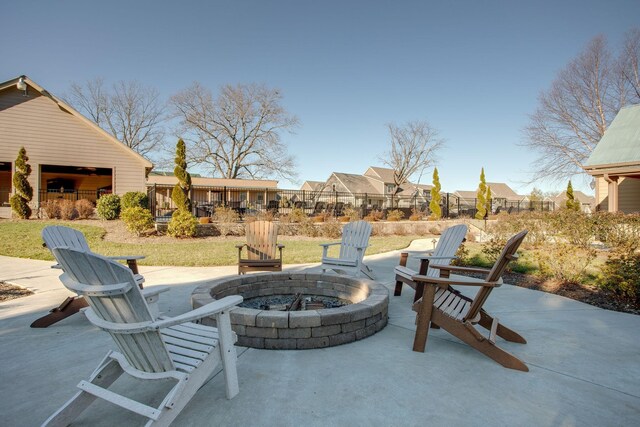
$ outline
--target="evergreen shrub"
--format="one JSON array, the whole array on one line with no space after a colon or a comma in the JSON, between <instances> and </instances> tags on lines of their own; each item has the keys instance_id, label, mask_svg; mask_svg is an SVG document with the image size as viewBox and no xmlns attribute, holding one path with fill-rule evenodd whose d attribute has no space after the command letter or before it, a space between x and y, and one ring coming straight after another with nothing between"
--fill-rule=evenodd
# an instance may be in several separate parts
<instances>
[{"instance_id":1,"label":"evergreen shrub","mask_svg":"<svg viewBox=\"0 0 640 427\"><path fill-rule=\"evenodd\" d=\"M149 200L147 194L140 192L127 192L122 196L121 201L121 207L122 211L123 211L129 208L136 207L141 207L145 209L149 208L148 204Z\"/></svg>"},{"instance_id":2,"label":"evergreen shrub","mask_svg":"<svg viewBox=\"0 0 640 427\"><path fill-rule=\"evenodd\" d=\"M108 220L114 220L119 218L121 208L120 197L115 194L105 194L98 199L96 208L98 216L103 219Z\"/></svg>"},{"instance_id":3,"label":"evergreen shrub","mask_svg":"<svg viewBox=\"0 0 640 427\"><path fill-rule=\"evenodd\" d=\"M198 221L191 213L183 209L178 209L173 214L167 229L167 234L171 236L180 238L187 237L194 237L196 234Z\"/></svg>"},{"instance_id":4,"label":"evergreen shrub","mask_svg":"<svg viewBox=\"0 0 640 427\"><path fill-rule=\"evenodd\" d=\"M140 206L135 206L124 209L121 214L121 218L128 230L135 235L140 236L146 231L154 228L154 219L150 211Z\"/></svg>"}]
</instances>

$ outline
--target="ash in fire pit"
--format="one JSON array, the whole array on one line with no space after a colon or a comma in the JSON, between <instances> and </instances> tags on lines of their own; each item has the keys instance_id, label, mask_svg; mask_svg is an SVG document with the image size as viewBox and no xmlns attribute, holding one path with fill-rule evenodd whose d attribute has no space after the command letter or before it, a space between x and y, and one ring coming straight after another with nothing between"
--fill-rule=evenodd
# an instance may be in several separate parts
<instances>
[{"instance_id":1,"label":"ash in fire pit","mask_svg":"<svg viewBox=\"0 0 640 427\"><path fill-rule=\"evenodd\" d=\"M263 297L247 298L238 306L252 309L276 311L301 311L336 308L352 304L351 301L334 297L316 295L308 296L299 293L294 295L275 295Z\"/></svg>"}]
</instances>

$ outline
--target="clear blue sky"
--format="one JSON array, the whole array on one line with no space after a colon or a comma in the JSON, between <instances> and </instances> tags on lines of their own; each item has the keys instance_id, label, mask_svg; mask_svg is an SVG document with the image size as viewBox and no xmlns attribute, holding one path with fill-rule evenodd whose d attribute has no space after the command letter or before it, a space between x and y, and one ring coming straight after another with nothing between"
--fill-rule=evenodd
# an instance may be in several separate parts
<instances>
[{"instance_id":1,"label":"clear blue sky","mask_svg":"<svg viewBox=\"0 0 640 427\"><path fill-rule=\"evenodd\" d=\"M378 159L389 147L386 123L426 119L448 140L439 156L438 167L444 191L476 189L481 165L485 167L488 182L506 182L523 195L533 187L525 184L534 154L517 145L522 139L522 130L537 104L538 93L549 88L558 71L574 58L595 35L604 34L613 48L620 46L625 31L640 24L640 0L606 1L400 1L111 1L20 1L4 3L0 31L0 82L25 74L54 94L63 95L73 81L82 82L102 75L108 82L136 79L159 90L165 99L197 80L213 90L226 83L262 83L282 90L285 109L299 117L301 124L294 135L284 136L291 152L297 157L301 180L325 180L332 172L363 173L369 165L381 165ZM565 188L567 183L548 183L537 186L547 190ZM421 182L431 183L430 170ZM281 181L281 187L291 188L293 184Z\"/></svg>"}]
</instances>

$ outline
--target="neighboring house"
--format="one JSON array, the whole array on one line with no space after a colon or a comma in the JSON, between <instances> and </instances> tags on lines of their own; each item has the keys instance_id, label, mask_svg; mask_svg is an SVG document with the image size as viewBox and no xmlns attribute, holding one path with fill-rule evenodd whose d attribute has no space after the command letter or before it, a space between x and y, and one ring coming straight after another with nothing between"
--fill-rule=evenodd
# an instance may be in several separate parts
<instances>
[{"instance_id":1,"label":"neighboring house","mask_svg":"<svg viewBox=\"0 0 640 427\"><path fill-rule=\"evenodd\" d=\"M29 181L34 190L32 207L37 208L46 200L63 198L72 200L83 199L94 201L102 194L111 192L121 195L130 191L144 191L147 175L153 167L152 163L128 147L68 105L25 76L0 83L0 207L0 216L10 216L10 208L6 207L12 191L12 178L15 160L21 147L26 149L32 171Z\"/></svg>"},{"instance_id":2,"label":"neighboring house","mask_svg":"<svg viewBox=\"0 0 640 427\"><path fill-rule=\"evenodd\" d=\"M613 212L633 213L640 212L640 105L632 105L621 109L616 116L593 151L584 166L585 171L595 178L595 196L598 210Z\"/></svg>"},{"instance_id":3,"label":"neighboring house","mask_svg":"<svg viewBox=\"0 0 640 427\"><path fill-rule=\"evenodd\" d=\"M236 208L247 208L264 209L270 201L278 201L277 187L278 181L272 180L257 180L235 179L213 178L192 174L192 185L190 197L195 209L199 206L219 206L224 205ZM172 172L151 172L148 177L147 186L149 193L155 201L155 209L174 209L171 198L171 192L178 181Z\"/></svg>"},{"instance_id":4,"label":"neighboring house","mask_svg":"<svg viewBox=\"0 0 640 427\"><path fill-rule=\"evenodd\" d=\"M529 200L527 196L519 195L505 183L487 182L487 186L491 189L492 203L492 212L495 213L503 211L511 212L511 210L519 211L529 209ZM471 214L475 211L477 199L477 191L459 190L453 193L458 199L460 214Z\"/></svg>"},{"instance_id":5,"label":"neighboring house","mask_svg":"<svg viewBox=\"0 0 640 427\"><path fill-rule=\"evenodd\" d=\"M406 208L427 203L432 186L407 182L400 187L397 192L394 180L394 173L392 169L376 167L369 167L363 175L337 172L332 173L325 183L315 182L315 191L323 190L322 197L330 201L332 192L347 193L355 199L355 206L364 206L370 208L389 208L393 199L393 206Z\"/></svg>"},{"instance_id":6,"label":"neighboring house","mask_svg":"<svg viewBox=\"0 0 640 427\"><path fill-rule=\"evenodd\" d=\"M317 191L321 190L325 186L325 182L317 181L304 181L303 185L301 186L300 190L307 191Z\"/></svg>"},{"instance_id":7,"label":"neighboring house","mask_svg":"<svg viewBox=\"0 0 640 427\"><path fill-rule=\"evenodd\" d=\"M592 213L595 208L595 197L586 194L578 190L573 190L574 200L579 201L581 206L581 210L586 213ZM555 204L556 209L565 208L567 199L566 191L562 191L552 200Z\"/></svg>"}]
</instances>

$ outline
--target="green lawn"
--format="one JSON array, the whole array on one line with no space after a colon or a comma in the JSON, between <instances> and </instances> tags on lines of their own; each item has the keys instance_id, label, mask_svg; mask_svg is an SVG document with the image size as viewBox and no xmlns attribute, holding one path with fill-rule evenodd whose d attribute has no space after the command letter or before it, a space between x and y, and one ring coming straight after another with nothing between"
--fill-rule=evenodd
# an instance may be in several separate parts
<instances>
[{"instance_id":1,"label":"green lawn","mask_svg":"<svg viewBox=\"0 0 640 427\"><path fill-rule=\"evenodd\" d=\"M0 234L2 241L0 248L0 255L43 260L54 260L49 251L42 246L41 231L46 225L67 225L82 231L85 235L93 251L105 255L146 255L145 259L139 261L140 265L203 266L214 266L233 265L237 263L237 250L234 245L244 242L242 238L176 239L169 242L157 242L151 237L146 242L137 244L113 242L104 240L106 230L99 226L80 225L72 222L22 221L0 221ZM334 239L319 238L301 240L282 235L278 242L285 245L284 254L284 264L310 263L319 262L322 250L318 243L338 241ZM369 242L368 255L404 248L413 240L420 236L372 236Z\"/></svg>"}]
</instances>

